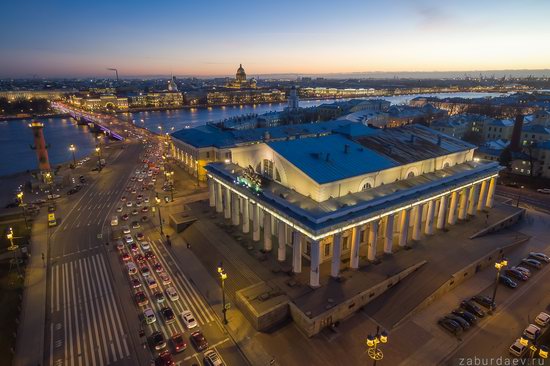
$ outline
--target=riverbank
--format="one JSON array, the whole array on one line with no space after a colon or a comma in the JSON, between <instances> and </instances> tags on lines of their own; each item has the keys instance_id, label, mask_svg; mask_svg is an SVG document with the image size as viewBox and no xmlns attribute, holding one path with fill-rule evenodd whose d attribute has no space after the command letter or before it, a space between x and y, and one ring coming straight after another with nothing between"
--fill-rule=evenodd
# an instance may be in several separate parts
<instances>
[{"instance_id":1,"label":"riverbank","mask_svg":"<svg viewBox=\"0 0 550 366\"><path fill-rule=\"evenodd\" d=\"M29 119L53 118L60 118L69 117L69 114L65 113L52 113L50 114L41 114L37 115L29 114L25 114L14 116L0 116L0 121L13 121Z\"/></svg>"}]
</instances>

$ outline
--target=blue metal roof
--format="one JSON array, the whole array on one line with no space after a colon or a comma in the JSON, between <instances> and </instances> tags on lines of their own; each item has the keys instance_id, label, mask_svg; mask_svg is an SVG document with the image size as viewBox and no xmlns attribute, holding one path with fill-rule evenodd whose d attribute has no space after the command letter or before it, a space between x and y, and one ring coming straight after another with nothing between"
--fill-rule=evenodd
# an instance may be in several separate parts
<instances>
[{"instance_id":1,"label":"blue metal roof","mask_svg":"<svg viewBox=\"0 0 550 366\"><path fill-rule=\"evenodd\" d=\"M321 137L301 138L293 140L268 142L269 146L284 158L318 183L323 184L389 168L397 165L394 161L340 135L335 134Z\"/></svg>"}]
</instances>

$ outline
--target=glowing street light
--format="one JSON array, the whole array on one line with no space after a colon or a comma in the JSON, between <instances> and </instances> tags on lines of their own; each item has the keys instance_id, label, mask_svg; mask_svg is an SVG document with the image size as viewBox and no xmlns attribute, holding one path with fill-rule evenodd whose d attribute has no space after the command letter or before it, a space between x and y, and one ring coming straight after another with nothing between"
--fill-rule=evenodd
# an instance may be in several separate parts
<instances>
[{"instance_id":1,"label":"glowing street light","mask_svg":"<svg viewBox=\"0 0 550 366\"><path fill-rule=\"evenodd\" d=\"M223 310L222 308L223 316L223 322L224 324L228 324L227 318L226 315L227 309L225 297L225 281L227 278L227 274L224 269L223 267L223 263L221 261L218 266L217 271L220 276L222 293L222 302Z\"/></svg>"},{"instance_id":2,"label":"glowing street light","mask_svg":"<svg viewBox=\"0 0 550 366\"><path fill-rule=\"evenodd\" d=\"M507 260L503 258L498 262L496 262L494 266L495 266L496 270L497 270L495 283L493 291L492 300L492 307L495 308L496 306L495 299L499 281L501 269L502 269L508 265L508 264Z\"/></svg>"},{"instance_id":3,"label":"glowing street light","mask_svg":"<svg viewBox=\"0 0 550 366\"><path fill-rule=\"evenodd\" d=\"M69 150L72 152L73 162L73 166L76 167L76 165L75 152L76 148L74 144L72 144L69 146Z\"/></svg>"},{"instance_id":4,"label":"glowing street light","mask_svg":"<svg viewBox=\"0 0 550 366\"><path fill-rule=\"evenodd\" d=\"M160 228L160 232L161 236L164 236L162 219L161 214L160 204L161 202L160 197L159 199L158 194L157 192L155 199L155 201L157 205L159 220Z\"/></svg>"},{"instance_id":5,"label":"glowing street light","mask_svg":"<svg viewBox=\"0 0 550 366\"><path fill-rule=\"evenodd\" d=\"M384 330L380 332L380 328L378 325L376 332L373 336L369 334L367 337L366 343L369 348L367 352L369 356L373 361L373 366L375 366L376 362L383 359L383 354L382 350L377 347L379 343L388 343L388 333Z\"/></svg>"},{"instance_id":6,"label":"glowing street light","mask_svg":"<svg viewBox=\"0 0 550 366\"><path fill-rule=\"evenodd\" d=\"M6 236L9 241L10 241L10 245L7 249L7 250L12 251L16 250L18 247L18 246L14 244L13 239L14 239L14 235L12 227L10 227L8 232Z\"/></svg>"}]
</instances>

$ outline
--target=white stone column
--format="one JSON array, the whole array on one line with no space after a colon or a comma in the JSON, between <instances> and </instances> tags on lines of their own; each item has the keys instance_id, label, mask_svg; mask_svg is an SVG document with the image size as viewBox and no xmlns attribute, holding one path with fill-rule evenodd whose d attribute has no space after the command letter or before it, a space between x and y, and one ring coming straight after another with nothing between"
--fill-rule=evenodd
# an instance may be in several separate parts
<instances>
[{"instance_id":1,"label":"white stone column","mask_svg":"<svg viewBox=\"0 0 550 366\"><path fill-rule=\"evenodd\" d=\"M494 204L494 197L496 186L496 178L494 177L492 178L491 178L487 195L486 204L486 208L492 208Z\"/></svg>"},{"instance_id":2,"label":"white stone column","mask_svg":"<svg viewBox=\"0 0 550 366\"><path fill-rule=\"evenodd\" d=\"M461 220L465 220L467 218L468 200L470 190L468 186L462 190L460 197L460 201L458 218Z\"/></svg>"},{"instance_id":3,"label":"white stone column","mask_svg":"<svg viewBox=\"0 0 550 366\"><path fill-rule=\"evenodd\" d=\"M231 205L232 212L231 215L232 225L237 226L238 226L240 222L239 203L239 197L236 193L232 192L231 197L232 200Z\"/></svg>"},{"instance_id":4,"label":"white stone column","mask_svg":"<svg viewBox=\"0 0 550 366\"><path fill-rule=\"evenodd\" d=\"M422 204L415 206L414 211L415 209L415 214L414 218L413 229L412 239L416 241L420 240L421 236L422 228L422 224L423 208Z\"/></svg>"},{"instance_id":5,"label":"white stone column","mask_svg":"<svg viewBox=\"0 0 550 366\"><path fill-rule=\"evenodd\" d=\"M225 188L224 203L224 218L226 219L230 219L231 217L231 191L228 189L230 188Z\"/></svg>"},{"instance_id":6,"label":"white stone column","mask_svg":"<svg viewBox=\"0 0 550 366\"><path fill-rule=\"evenodd\" d=\"M355 269L359 268L359 260L360 238L360 231L358 226L352 228L351 242L350 259L350 268Z\"/></svg>"},{"instance_id":7,"label":"white stone column","mask_svg":"<svg viewBox=\"0 0 550 366\"><path fill-rule=\"evenodd\" d=\"M253 241L257 242L258 241L260 240L260 232L259 217L259 213L260 207L256 204L255 203L252 207L253 213L252 212L253 220L252 218L253 224Z\"/></svg>"},{"instance_id":8,"label":"white stone column","mask_svg":"<svg viewBox=\"0 0 550 366\"><path fill-rule=\"evenodd\" d=\"M293 259L293 272L296 273L301 273L302 267L302 246L301 233L298 231L293 231L292 234Z\"/></svg>"},{"instance_id":9,"label":"white stone column","mask_svg":"<svg viewBox=\"0 0 550 366\"><path fill-rule=\"evenodd\" d=\"M216 212L219 213L223 212L223 206L222 189L222 185L219 183L215 183L216 187Z\"/></svg>"},{"instance_id":10,"label":"white stone column","mask_svg":"<svg viewBox=\"0 0 550 366\"><path fill-rule=\"evenodd\" d=\"M443 196L440 198L440 202L437 220L437 229L444 229L445 225L446 214L447 202L447 196Z\"/></svg>"},{"instance_id":11,"label":"white stone column","mask_svg":"<svg viewBox=\"0 0 550 366\"><path fill-rule=\"evenodd\" d=\"M318 240L311 240L310 250L310 287L319 287L320 285L319 279L320 251L320 244Z\"/></svg>"},{"instance_id":12,"label":"white stone column","mask_svg":"<svg viewBox=\"0 0 550 366\"><path fill-rule=\"evenodd\" d=\"M457 220L457 215L456 215L458 199L458 191L454 191L451 195L451 199L449 209L448 223L451 225L455 225Z\"/></svg>"},{"instance_id":13,"label":"white stone column","mask_svg":"<svg viewBox=\"0 0 550 366\"><path fill-rule=\"evenodd\" d=\"M271 251L272 249L272 240L271 219L271 214L265 211L264 212L264 223L263 227L264 239L264 251Z\"/></svg>"},{"instance_id":14,"label":"white stone column","mask_svg":"<svg viewBox=\"0 0 550 366\"><path fill-rule=\"evenodd\" d=\"M282 220L278 220L278 255L278 261L285 261L286 257L286 238L285 227L286 225Z\"/></svg>"},{"instance_id":15,"label":"white stone column","mask_svg":"<svg viewBox=\"0 0 550 366\"><path fill-rule=\"evenodd\" d=\"M209 179L208 181L209 193L209 206L211 207L215 207L216 205L215 183L216 182L212 179Z\"/></svg>"},{"instance_id":16,"label":"white stone column","mask_svg":"<svg viewBox=\"0 0 550 366\"><path fill-rule=\"evenodd\" d=\"M428 235L433 235L434 231L434 222L435 204L435 200L431 199L428 203L428 207L426 220L425 227L425 234Z\"/></svg>"},{"instance_id":17,"label":"white stone column","mask_svg":"<svg viewBox=\"0 0 550 366\"><path fill-rule=\"evenodd\" d=\"M248 199L243 199L243 206L242 204L243 212L243 223L242 230L244 234L249 233L250 229L250 222L249 207L250 207Z\"/></svg>"},{"instance_id":18,"label":"white stone column","mask_svg":"<svg viewBox=\"0 0 550 366\"><path fill-rule=\"evenodd\" d=\"M472 216L476 216L476 206L479 189L479 184L475 184L470 190L470 194L468 206L468 214Z\"/></svg>"},{"instance_id":19,"label":"white stone column","mask_svg":"<svg viewBox=\"0 0 550 366\"><path fill-rule=\"evenodd\" d=\"M481 210L485 209L486 200L487 188L487 180L483 180L485 181L482 181L479 194L479 198L477 204L477 210L479 211L483 211Z\"/></svg>"},{"instance_id":20,"label":"white stone column","mask_svg":"<svg viewBox=\"0 0 550 366\"><path fill-rule=\"evenodd\" d=\"M394 214L390 214L385 217L385 224L384 231L385 229L384 246L384 253L389 254L391 254L393 250L393 236L394 218Z\"/></svg>"},{"instance_id":21,"label":"white stone column","mask_svg":"<svg viewBox=\"0 0 550 366\"><path fill-rule=\"evenodd\" d=\"M376 258L377 245L378 233L378 228L379 226L378 221L372 221L369 226L368 247L368 251L367 256L369 261L374 261Z\"/></svg>"},{"instance_id":22,"label":"white stone column","mask_svg":"<svg viewBox=\"0 0 550 366\"><path fill-rule=\"evenodd\" d=\"M410 209L403 209L400 214L400 232L398 246L403 247L407 245L408 234L409 222L409 213Z\"/></svg>"},{"instance_id":23,"label":"white stone column","mask_svg":"<svg viewBox=\"0 0 550 366\"><path fill-rule=\"evenodd\" d=\"M338 233L333 235L332 253L331 274L332 277L337 277L339 276L341 256L341 250L342 234Z\"/></svg>"}]
</instances>

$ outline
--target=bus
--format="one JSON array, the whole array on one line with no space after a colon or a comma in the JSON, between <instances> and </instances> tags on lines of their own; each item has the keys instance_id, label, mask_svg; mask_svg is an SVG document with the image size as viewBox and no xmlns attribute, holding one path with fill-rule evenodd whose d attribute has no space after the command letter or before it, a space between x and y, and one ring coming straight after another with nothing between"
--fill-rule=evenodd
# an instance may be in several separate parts
<instances>
[{"instance_id":1,"label":"bus","mask_svg":"<svg viewBox=\"0 0 550 366\"><path fill-rule=\"evenodd\" d=\"M51 227L55 226L57 225L57 221L55 217L55 215L53 212L48 214L48 226Z\"/></svg>"}]
</instances>

